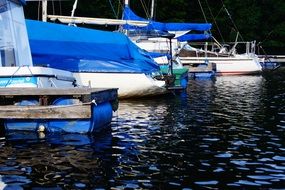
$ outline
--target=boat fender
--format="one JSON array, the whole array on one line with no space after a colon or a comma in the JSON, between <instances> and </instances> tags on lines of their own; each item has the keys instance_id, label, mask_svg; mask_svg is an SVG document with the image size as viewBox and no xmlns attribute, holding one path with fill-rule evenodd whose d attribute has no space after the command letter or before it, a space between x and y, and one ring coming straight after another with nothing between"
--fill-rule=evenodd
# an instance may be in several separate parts
<instances>
[{"instance_id":1,"label":"boat fender","mask_svg":"<svg viewBox=\"0 0 285 190\"><path fill-rule=\"evenodd\" d=\"M180 85L184 88L186 88L188 84L188 80L184 78L182 80L181 78Z\"/></svg>"},{"instance_id":2,"label":"boat fender","mask_svg":"<svg viewBox=\"0 0 285 190\"><path fill-rule=\"evenodd\" d=\"M80 100L71 98L59 97L61 98L57 98L54 102L53 100L53 105L70 105L77 104L81 101Z\"/></svg>"},{"instance_id":3,"label":"boat fender","mask_svg":"<svg viewBox=\"0 0 285 190\"><path fill-rule=\"evenodd\" d=\"M19 102L15 103L15 105L20 106L26 106L39 105L39 101L38 100L30 99L25 99L27 100L22 100Z\"/></svg>"},{"instance_id":4,"label":"boat fender","mask_svg":"<svg viewBox=\"0 0 285 190\"><path fill-rule=\"evenodd\" d=\"M40 133L43 132L45 132L46 128L44 124L40 124L38 127L37 131Z\"/></svg>"},{"instance_id":5,"label":"boat fender","mask_svg":"<svg viewBox=\"0 0 285 190\"><path fill-rule=\"evenodd\" d=\"M111 122L113 113L112 106L110 102L106 102L102 103L97 105L99 106L92 106L92 127L93 127L92 131L94 132L99 131L105 126L105 127L109 125Z\"/></svg>"}]
</instances>

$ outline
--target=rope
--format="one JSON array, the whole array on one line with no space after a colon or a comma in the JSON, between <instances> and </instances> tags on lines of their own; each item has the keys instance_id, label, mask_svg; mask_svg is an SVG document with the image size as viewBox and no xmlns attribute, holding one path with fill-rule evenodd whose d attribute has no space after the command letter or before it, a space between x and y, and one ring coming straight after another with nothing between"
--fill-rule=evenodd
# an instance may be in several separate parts
<instances>
[{"instance_id":1,"label":"rope","mask_svg":"<svg viewBox=\"0 0 285 190\"><path fill-rule=\"evenodd\" d=\"M221 1L223 5L223 7L227 14L233 25L235 30L237 31L235 32L238 32L243 42L244 40L237 27L231 16L231 15L227 9L223 1L224 0L221 0Z\"/></svg>"},{"instance_id":2,"label":"rope","mask_svg":"<svg viewBox=\"0 0 285 190\"><path fill-rule=\"evenodd\" d=\"M223 6L222 6L217 14L215 18L216 19L222 11L223 10Z\"/></svg>"},{"instance_id":3,"label":"rope","mask_svg":"<svg viewBox=\"0 0 285 190\"><path fill-rule=\"evenodd\" d=\"M207 23L208 23L204 10L200 1L201 0L198 0L199 5L201 9L203 16L206 22Z\"/></svg>"},{"instance_id":4,"label":"rope","mask_svg":"<svg viewBox=\"0 0 285 190\"><path fill-rule=\"evenodd\" d=\"M8 85L9 85L12 80L12 79L17 72L18 72L21 67L20 65L16 70L10 77L10 78L5 85L6 88L7 86Z\"/></svg>"},{"instance_id":5,"label":"rope","mask_svg":"<svg viewBox=\"0 0 285 190\"><path fill-rule=\"evenodd\" d=\"M41 6L41 2L39 0L38 5L38 16L37 20L40 20L40 14Z\"/></svg>"},{"instance_id":6,"label":"rope","mask_svg":"<svg viewBox=\"0 0 285 190\"><path fill-rule=\"evenodd\" d=\"M24 66L19 66L15 72L10 76L10 78L5 85L6 88L8 84L9 85L13 78L16 73L22 68L26 66L27 66L27 67L30 72L31 76L33 75L33 74L28 65L22 65Z\"/></svg>"},{"instance_id":7,"label":"rope","mask_svg":"<svg viewBox=\"0 0 285 190\"><path fill-rule=\"evenodd\" d=\"M59 2L59 10L61 16L62 14L62 7L61 0Z\"/></svg>"},{"instance_id":8,"label":"rope","mask_svg":"<svg viewBox=\"0 0 285 190\"><path fill-rule=\"evenodd\" d=\"M108 0L114 15L116 19L118 19L118 15L115 11L115 10L113 6L113 4L111 0Z\"/></svg>"},{"instance_id":9,"label":"rope","mask_svg":"<svg viewBox=\"0 0 285 190\"><path fill-rule=\"evenodd\" d=\"M213 20L216 26L220 36L224 44L225 41L221 32L215 18L213 15L213 14L207 0L205 0L205 1L207 5L212 18L213 18Z\"/></svg>"},{"instance_id":10,"label":"rope","mask_svg":"<svg viewBox=\"0 0 285 190\"><path fill-rule=\"evenodd\" d=\"M53 11L53 15L55 15L55 11L54 0L52 0L52 5Z\"/></svg>"},{"instance_id":11,"label":"rope","mask_svg":"<svg viewBox=\"0 0 285 190\"><path fill-rule=\"evenodd\" d=\"M144 2L145 1L140 0L141 3L147 18L150 19L150 15L147 9L147 7Z\"/></svg>"}]
</instances>

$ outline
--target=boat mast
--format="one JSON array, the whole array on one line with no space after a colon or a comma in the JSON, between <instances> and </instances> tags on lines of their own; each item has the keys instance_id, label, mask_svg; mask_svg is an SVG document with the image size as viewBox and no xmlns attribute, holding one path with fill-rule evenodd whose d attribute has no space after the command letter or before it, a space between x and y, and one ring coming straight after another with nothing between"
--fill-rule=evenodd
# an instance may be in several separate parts
<instances>
[{"instance_id":1,"label":"boat mast","mask_svg":"<svg viewBox=\"0 0 285 190\"><path fill-rule=\"evenodd\" d=\"M154 19L154 7L155 3L154 5L154 0L152 0L151 7L151 13L150 18L151 20Z\"/></svg>"},{"instance_id":2,"label":"boat mast","mask_svg":"<svg viewBox=\"0 0 285 190\"><path fill-rule=\"evenodd\" d=\"M71 12L71 17L74 17L75 11L77 7L78 0L75 0L74 5L73 3L73 8Z\"/></svg>"},{"instance_id":3,"label":"boat mast","mask_svg":"<svg viewBox=\"0 0 285 190\"><path fill-rule=\"evenodd\" d=\"M73 8L71 12L71 18L74 18L75 11L77 7L78 0L75 0L74 5L73 3ZM67 25L72 26L77 26L73 23L72 22L72 21Z\"/></svg>"},{"instance_id":4,"label":"boat mast","mask_svg":"<svg viewBox=\"0 0 285 190\"><path fill-rule=\"evenodd\" d=\"M42 0L42 20L43 22L47 22L47 0Z\"/></svg>"},{"instance_id":5,"label":"boat mast","mask_svg":"<svg viewBox=\"0 0 285 190\"><path fill-rule=\"evenodd\" d=\"M124 12L124 8L129 6L129 0L125 0L124 3L123 11L121 12ZM122 29L123 33L127 36L129 35L129 33L127 29ZM122 17L123 19L123 14ZM122 28L123 28L123 27L122 26Z\"/></svg>"},{"instance_id":6,"label":"boat mast","mask_svg":"<svg viewBox=\"0 0 285 190\"><path fill-rule=\"evenodd\" d=\"M129 0L125 0L125 4L124 2L125 6L129 6Z\"/></svg>"}]
</instances>

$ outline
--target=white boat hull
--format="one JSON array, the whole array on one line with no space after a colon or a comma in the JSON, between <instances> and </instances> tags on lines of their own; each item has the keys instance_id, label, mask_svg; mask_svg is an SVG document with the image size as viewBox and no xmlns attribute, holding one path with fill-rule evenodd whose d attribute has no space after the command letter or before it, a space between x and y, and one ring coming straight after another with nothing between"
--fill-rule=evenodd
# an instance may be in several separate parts
<instances>
[{"instance_id":1,"label":"white boat hull","mask_svg":"<svg viewBox=\"0 0 285 190\"><path fill-rule=\"evenodd\" d=\"M260 63L259 58L255 55L250 53L248 54L237 54L230 57L185 57L179 56L181 63L186 67L192 64L200 64L205 63L206 58L208 61L216 64L216 75L235 75L254 74L262 72L262 67ZM147 40L141 40L139 41L133 40L139 47L147 51L154 52L166 52L170 49L168 39L158 38L152 38ZM175 52L180 48L177 41L174 39L172 42L172 51Z\"/></svg>"},{"instance_id":2,"label":"white boat hull","mask_svg":"<svg viewBox=\"0 0 285 190\"><path fill-rule=\"evenodd\" d=\"M76 78L78 85L89 86L93 88L118 88L118 94L119 98L127 98L138 97L153 96L161 94L164 94L168 92L165 87L165 82L156 80L151 77L142 73L74 73L74 77Z\"/></svg>"},{"instance_id":3,"label":"white boat hull","mask_svg":"<svg viewBox=\"0 0 285 190\"><path fill-rule=\"evenodd\" d=\"M263 70L257 58L253 57L243 56L239 56L235 57L208 57L207 59L208 61L216 64L216 75L234 75L253 74L259 73ZM186 66L190 64L198 64L205 63L205 57L180 57L180 59L183 65Z\"/></svg>"}]
</instances>

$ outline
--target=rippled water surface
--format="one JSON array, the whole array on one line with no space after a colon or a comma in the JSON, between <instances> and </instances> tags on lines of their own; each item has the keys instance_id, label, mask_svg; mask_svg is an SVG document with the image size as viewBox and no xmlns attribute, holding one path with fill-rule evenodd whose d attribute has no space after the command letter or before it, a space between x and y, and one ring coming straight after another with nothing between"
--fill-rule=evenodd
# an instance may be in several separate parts
<instances>
[{"instance_id":1,"label":"rippled water surface","mask_svg":"<svg viewBox=\"0 0 285 190\"><path fill-rule=\"evenodd\" d=\"M262 76L242 76L218 77L214 80L191 80L186 94L178 97L165 97L134 101L121 101L110 130L94 136L76 135L54 135L14 133L3 135L0 140L0 188L13 189L154 189L265 189L270 188L281 189L285 187L285 69L270 73L266 73Z\"/></svg>"}]
</instances>

